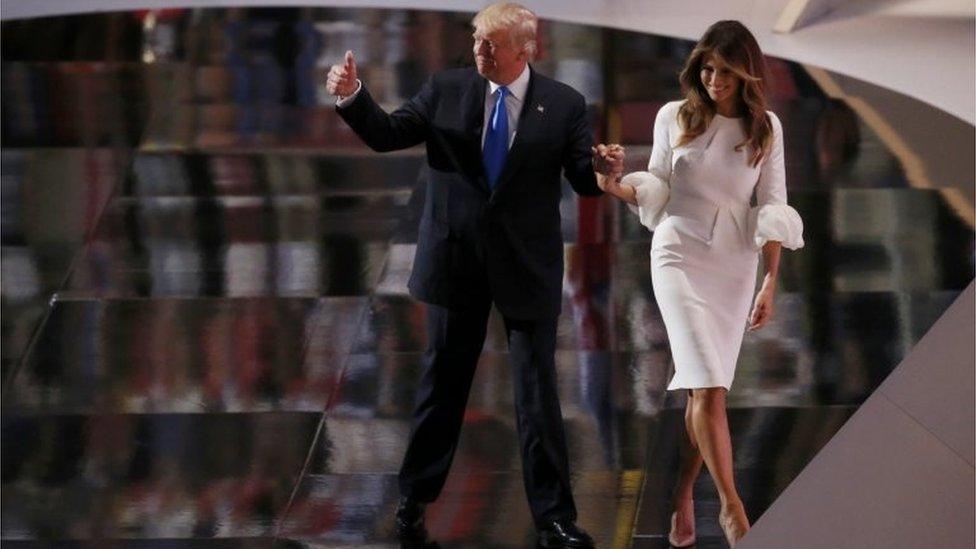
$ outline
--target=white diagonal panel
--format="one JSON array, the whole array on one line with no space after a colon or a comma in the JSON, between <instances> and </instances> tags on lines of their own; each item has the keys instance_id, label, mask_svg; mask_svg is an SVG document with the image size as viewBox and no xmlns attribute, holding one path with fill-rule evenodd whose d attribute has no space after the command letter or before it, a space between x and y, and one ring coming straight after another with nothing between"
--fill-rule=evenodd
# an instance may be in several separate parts
<instances>
[{"instance_id":1,"label":"white diagonal panel","mask_svg":"<svg viewBox=\"0 0 976 549\"><path fill-rule=\"evenodd\" d=\"M875 392L769 508L738 547L743 549L784 547L787 539L790 549L860 548L972 547L976 541L974 526L973 405L974 386L973 365L974 285L970 284L879 390Z\"/></svg>"}]
</instances>

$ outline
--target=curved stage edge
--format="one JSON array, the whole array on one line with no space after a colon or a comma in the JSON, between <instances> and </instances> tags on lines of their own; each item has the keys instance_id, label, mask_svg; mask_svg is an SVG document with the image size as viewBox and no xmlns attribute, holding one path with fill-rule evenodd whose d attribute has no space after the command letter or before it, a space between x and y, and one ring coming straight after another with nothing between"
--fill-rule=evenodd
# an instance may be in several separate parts
<instances>
[{"instance_id":1,"label":"curved stage edge","mask_svg":"<svg viewBox=\"0 0 976 549\"><path fill-rule=\"evenodd\" d=\"M722 19L740 19L752 29L767 54L847 75L898 92L941 109L971 124L976 123L976 67L971 46L976 38L976 8L951 2L914 2L895 3L880 1L848 3L825 0L728 0L718 3L705 0L658 0L650 6L631 0L600 0L585 2L558 0L537 0L531 6L543 19L692 40L696 40L710 23ZM318 0L89 0L83 3L66 0L7 0L0 15L5 20L97 12L174 8L204 8L277 5L319 7L324 4ZM337 0L327 3L332 7L350 8L436 10L474 13L485 4L479 0ZM806 15L792 25L789 33L775 32L801 4ZM952 75L951 85L945 85L946 75Z\"/></svg>"}]
</instances>

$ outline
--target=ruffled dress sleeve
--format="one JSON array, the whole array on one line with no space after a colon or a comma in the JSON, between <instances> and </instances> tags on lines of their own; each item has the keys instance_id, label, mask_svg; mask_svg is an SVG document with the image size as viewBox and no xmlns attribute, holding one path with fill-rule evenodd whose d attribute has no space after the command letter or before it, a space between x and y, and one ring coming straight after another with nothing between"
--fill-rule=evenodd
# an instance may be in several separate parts
<instances>
[{"instance_id":1,"label":"ruffled dress sleeve","mask_svg":"<svg viewBox=\"0 0 976 549\"><path fill-rule=\"evenodd\" d=\"M798 212L787 204L783 136L782 126L777 116L770 111L769 115L773 128L773 143L770 151L762 161L759 178L756 189L757 206L751 209L751 225L754 229L753 239L756 247L760 248L769 241L778 241L787 249L795 250L803 247L803 222Z\"/></svg>"},{"instance_id":2,"label":"ruffled dress sleeve","mask_svg":"<svg viewBox=\"0 0 976 549\"><path fill-rule=\"evenodd\" d=\"M675 118L680 102L670 102L659 108L654 124L652 150L647 171L634 172L626 175L621 182L635 187L638 205L628 205L632 211L638 214L641 224L653 231L662 218L665 206L669 200L672 159L670 128Z\"/></svg>"},{"instance_id":3,"label":"ruffled dress sleeve","mask_svg":"<svg viewBox=\"0 0 976 549\"><path fill-rule=\"evenodd\" d=\"M636 193L637 205L628 204L631 210L638 214L641 224L653 231L660 221L669 197L669 187L667 182L648 171L628 173L620 182L634 186Z\"/></svg>"}]
</instances>

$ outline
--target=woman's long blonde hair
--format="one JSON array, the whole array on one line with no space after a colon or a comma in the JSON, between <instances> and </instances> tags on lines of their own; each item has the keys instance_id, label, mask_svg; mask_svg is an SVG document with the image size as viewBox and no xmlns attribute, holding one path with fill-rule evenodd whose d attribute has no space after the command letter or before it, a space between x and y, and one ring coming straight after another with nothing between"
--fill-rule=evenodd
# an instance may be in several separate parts
<instances>
[{"instance_id":1,"label":"woman's long blonde hair","mask_svg":"<svg viewBox=\"0 0 976 549\"><path fill-rule=\"evenodd\" d=\"M701 81L700 73L704 62L710 54L724 62L740 80L739 99L743 117L742 123L747 138L736 146L737 152L746 146L750 149L749 164L755 167L769 150L772 142L772 125L767 113L765 90L766 67L762 53L756 40L749 30L738 21L726 20L715 23L708 29L692 51L680 75L679 80L686 100L679 109L678 119L683 132L678 142L678 146L687 144L703 133L716 114L715 106Z\"/></svg>"}]
</instances>

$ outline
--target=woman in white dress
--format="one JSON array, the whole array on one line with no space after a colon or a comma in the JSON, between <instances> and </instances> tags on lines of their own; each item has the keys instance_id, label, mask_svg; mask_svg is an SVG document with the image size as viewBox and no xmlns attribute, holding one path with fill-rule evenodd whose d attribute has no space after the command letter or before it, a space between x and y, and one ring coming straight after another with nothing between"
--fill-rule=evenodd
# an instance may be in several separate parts
<instances>
[{"instance_id":1,"label":"woman in white dress","mask_svg":"<svg viewBox=\"0 0 976 549\"><path fill-rule=\"evenodd\" d=\"M654 126L652 151L647 171L599 178L603 190L632 204L642 223L653 231L651 258L652 286L668 332L675 372L667 390L688 390L680 474L674 494L669 539L673 546L688 546L695 542L692 488L704 460L715 482L721 499L719 522L731 546L749 530L749 522L734 483L731 445L724 401L732 380L744 332L762 328L772 317L781 247L802 248L802 222L796 211L787 205L782 128L778 117L766 109L763 56L754 37L740 22L723 20L710 27L692 52L680 76L684 100L667 103L658 112ZM597 146L596 157L619 164L625 151L619 145ZM761 249L764 271L761 288L755 293L758 258Z\"/></svg>"}]
</instances>

